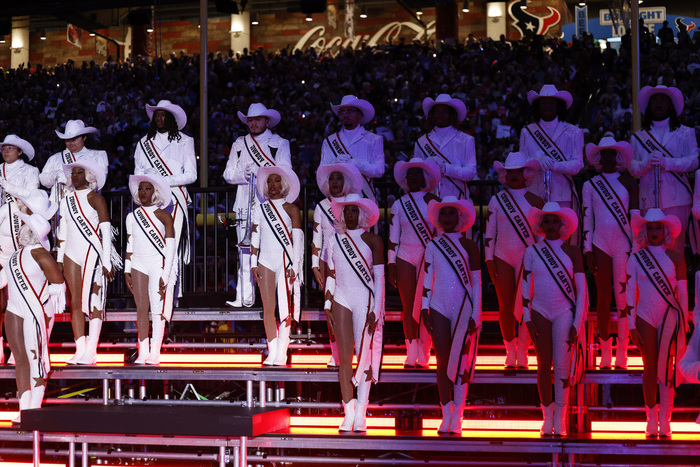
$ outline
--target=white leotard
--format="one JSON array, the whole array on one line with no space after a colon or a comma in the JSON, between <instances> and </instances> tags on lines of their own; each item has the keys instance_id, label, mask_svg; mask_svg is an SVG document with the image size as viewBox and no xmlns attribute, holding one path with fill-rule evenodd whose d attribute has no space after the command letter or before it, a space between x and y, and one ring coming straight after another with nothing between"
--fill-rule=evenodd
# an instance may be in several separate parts
<instances>
[{"instance_id":1,"label":"white leotard","mask_svg":"<svg viewBox=\"0 0 700 467\"><path fill-rule=\"evenodd\" d=\"M627 264L627 273L629 277L627 284L627 304L636 308L636 315L657 329L660 327L666 311L669 306L653 284L635 258L631 256ZM669 285L675 290L677 286L676 269L672 259L667 255L665 246L647 246L647 248L655 258L668 280Z\"/></svg>"},{"instance_id":2,"label":"white leotard","mask_svg":"<svg viewBox=\"0 0 700 467\"><path fill-rule=\"evenodd\" d=\"M538 255L533 246L526 248L523 263L523 270L532 272L529 280L532 311L536 311L550 321L554 321L558 316L566 313L574 317L574 306L560 288L550 273L548 268ZM558 257L572 281L574 276L572 259L562 250L563 239L548 241L552 251Z\"/></svg>"},{"instance_id":3,"label":"white leotard","mask_svg":"<svg viewBox=\"0 0 700 467\"><path fill-rule=\"evenodd\" d=\"M397 256L417 268L419 267L425 252L425 248L420 238L413 227L411 222L401 204L410 196L407 194L395 201L391 208L391 219L389 240L391 244L397 244L396 249L388 249L388 264L395 263ZM425 227L430 231L434 231L434 228L430 222L427 210L427 204L424 199L426 192L419 192L411 194L416 206L425 222Z\"/></svg>"},{"instance_id":4,"label":"white leotard","mask_svg":"<svg viewBox=\"0 0 700 467\"><path fill-rule=\"evenodd\" d=\"M485 256L486 260L492 260L496 257L504 261L511 266L517 273L520 269L527 245L525 245L495 196L493 196L488 205L489 216L486 228L485 239ZM517 204L524 222L527 222L527 214L531 206L525 197L526 189L505 189L510 193Z\"/></svg>"}]
</instances>

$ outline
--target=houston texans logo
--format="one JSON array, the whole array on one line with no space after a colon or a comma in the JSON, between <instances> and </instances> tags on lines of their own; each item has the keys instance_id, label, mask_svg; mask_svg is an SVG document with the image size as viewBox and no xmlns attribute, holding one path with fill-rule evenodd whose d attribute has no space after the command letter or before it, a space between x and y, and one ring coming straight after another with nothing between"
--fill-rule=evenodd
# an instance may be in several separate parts
<instances>
[{"instance_id":1,"label":"houston texans logo","mask_svg":"<svg viewBox=\"0 0 700 467\"><path fill-rule=\"evenodd\" d=\"M691 22L690 25L683 23L683 21L684 17L677 17L675 21L677 27L680 32L680 25L684 25L686 27L686 31L689 32L694 29L695 29L696 25L694 22Z\"/></svg>"},{"instance_id":2,"label":"houston texans logo","mask_svg":"<svg viewBox=\"0 0 700 467\"><path fill-rule=\"evenodd\" d=\"M521 33L521 37L542 35L551 27L559 23L561 15L558 10L551 7L547 7L549 11L549 15L542 17L532 15L521 9L520 2L517 0L509 4L508 9L510 15L513 20L513 26Z\"/></svg>"}]
</instances>

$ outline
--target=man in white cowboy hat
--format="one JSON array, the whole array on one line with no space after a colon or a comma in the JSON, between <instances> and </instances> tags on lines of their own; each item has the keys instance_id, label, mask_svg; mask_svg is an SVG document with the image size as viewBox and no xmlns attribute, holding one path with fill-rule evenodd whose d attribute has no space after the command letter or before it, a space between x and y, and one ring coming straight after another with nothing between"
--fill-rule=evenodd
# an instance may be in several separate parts
<instances>
[{"instance_id":1,"label":"man in white cowboy hat","mask_svg":"<svg viewBox=\"0 0 700 467\"><path fill-rule=\"evenodd\" d=\"M629 166L630 174L640 178L640 206L644 208L659 207L666 215L673 215L681 220L682 231L670 249L679 253L684 254L686 232L688 228L688 221L694 194L686 174L698 168L698 144L693 129L680 124L679 117L683 110L684 100L682 93L678 88L659 85L655 87L645 86L640 90L638 98L639 108L642 114L642 128L635 132L631 142L634 150L634 158ZM694 253L698 253L698 242L700 238L697 224L694 220L691 224L691 244ZM658 188L656 177L658 172Z\"/></svg>"},{"instance_id":2,"label":"man in white cowboy hat","mask_svg":"<svg viewBox=\"0 0 700 467\"><path fill-rule=\"evenodd\" d=\"M537 159L540 164L542 176L536 176L534 181L528 189L546 201L556 201L560 206L578 209L578 203L575 186L572 177L583 168L583 154L584 138L581 129L562 120L571 106L574 99L568 91L559 91L554 85L544 84L539 93L532 90L528 92L528 100L532 107L533 122L522 129L520 137L520 152L530 159ZM548 170L551 174L551 186L545 187L545 175Z\"/></svg>"},{"instance_id":3,"label":"man in white cowboy hat","mask_svg":"<svg viewBox=\"0 0 700 467\"><path fill-rule=\"evenodd\" d=\"M237 224L237 234L239 242L243 241L249 228L248 219L257 201L254 188L249 185L254 182L259 167L276 166L292 167L289 141L270 131L281 121L281 114L273 109L267 109L263 103L254 103L249 106L247 116L238 110L238 118L249 128L249 134L237 138L232 147L223 177L227 183L238 185L234 206L235 215L243 221ZM239 245L239 262L237 274L236 299L226 304L233 307L252 306L255 300L254 280L250 268L250 246Z\"/></svg>"},{"instance_id":4,"label":"man in white cowboy hat","mask_svg":"<svg viewBox=\"0 0 700 467\"><path fill-rule=\"evenodd\" d=\"M363 196L376 202L372 179L384 176L385 162L382 137L366 130L362 125L369 123L373 120L375 113L373 106L366 100L360 99L353 95L344 95L340 104L331 106L332 110L339 118L342 124L341 130L328 136L323 142L320 166L339 163L351 163L359 169L364 179L362 194Z\"/></svg>"},{"instance_id":5,"label":"man in white cowboy hat","mask_svg":"<svg viewBox=\"0 0 700 467\"><path fill-rule=\"evenodd\" d=\"M423 110L427 117L426 126L427 133L421 136L415 144L414 151L414 157L431 160L439 165L442 175L442 179L436 191L437 195L443 198L447 196L454 196L459 199L469 199L469 191L466 183L474 178L476 174L476 160L475 141L473 137L456 128L466 117L466 106L460 99L452 98L447 94L441 94L434 100L427 96L422 103Z\"/></svg>"},{"instance_id":6,"label":"man in white cowboy hat","mask_svg":"<svg viewBox=\"0 0 700 467\"><path fill-rule=\"evenodd\" d=\"M173 199L171 206L163 208L172 214L175 232L175 243L181 264L189 263L188 207L192 202L186 186L197 180L197 165L193 138L181 132L187 122L187 115L181 107L167 100L160 100L156 106L146 105L146 112L151 121L147 134L137 144L134 156L135 166L135 175L142 175L154 168L164 177L171 189ZM181 296L182 267L180 267L176 287L177 296Z\"/></svg>"}]
</instances>

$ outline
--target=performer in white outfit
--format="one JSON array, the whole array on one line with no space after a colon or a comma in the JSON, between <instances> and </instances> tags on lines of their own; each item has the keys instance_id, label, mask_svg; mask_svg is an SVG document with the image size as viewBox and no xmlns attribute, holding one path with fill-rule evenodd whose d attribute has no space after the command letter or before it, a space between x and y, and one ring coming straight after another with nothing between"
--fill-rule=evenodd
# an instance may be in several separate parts
<instances>
[{"instance_id":1,"label":"performer in white outfit","mask_svg":"<svg viewBox=\"0 0 700 467\"><path fill-rule=\"evenodd\" d=\"M481 266L479 249L475 242L464 237L462 233L470 228L476 218L475 210L470 200L458 200L452 195L440 202L433 200L429 202L428 213L432 223L442 234L433 239L425 249L425 275L423 285L422 312L426 325L431 331L437 359L437 384L443 416L438 432L461 433L468 383L472 380L477 351L479 331L481 324Z\"/></svg>"},{"instance_id":2,"label":"performer in white outfit","mask_svg":"<svg viewBox=\"0 0 700 467\"><path fill-rule=\"evenodd\" d=\"M158 365L166 322L172 318L174 285L177 277L177 269L175 235L172 216L163 209L171 203L171 190L167 180L154 168L141 175L132 175L129 179L129 187L135 204L140 205L134 211L128 214L126 219L127 243L124 268L125 280L127 286L134 296L137 310L138 356L134 364L145 364ZM148 333L149 329L149 309L153 330L149 349Z\"/></svg>"},{"instance_id":3,"label":"performer in white outfit","mask_svg":"<svg viewBox=\"0 0 700 467\"><path fill-rule=\"evenodd\" d=\"M536 239L526 217L530 207L534 206L541 209L544 204L542 199L526 189L538 174L539 164L535 159L527 160L519 151L508 155L504 164L499 161L494 161L494 168L498 174L499 181L506 188L492 197L488 205L487 220L484 245L487 269L496 289L499 305L499 322L506 351L505 368L529 368L528 353L530 342L530 337L523 323L522 303L520 297L522 293L522 262L526 247L534 244Z\"/></svg>"},{"instance_id":4,"label":"performer in white outfit","mask_svg":"<svg viewBox=\"0 0 700 467\"><path fill-rule=\"evenodd\" d=\"M688 295L685 258L671 249L674 240L681 232L681 222L674 215L665 215L659 208L650 208L644 216L634 215L631 219L631 226L638 249L630 256L627 266L627 294L628 320L632 341L640 350L644 364L643 389L647 419L646 436L671 436L671 420L675 387L683 380L676 372L676 367L685 350L688 312ZM657 381L660 398L657 405Z\"/></svg>"},{"instance_id":5,"label":"performer in white outfit","mask_svg":"<svg viewBox=\"0 0 700 467\"><path fill-rule=\"evenodd\" d=\"M629 222L630 216L639 213L638 195L639 191L637 182L624 171L628 166L633 156L632 146L626 142L617 142L611 137L603 137L597 145L590 143L586 146L586 157L590 165L601 172L584 184L582 193L584 222L583 239L586 262L595 277L597 296L596 312L601 353L600 368L607 369L612 368L612 338L610 334L610 312L611 294L614 298L618 314L618 345L615 363L616 367L626 369L629 334L626 316L626 298L625 294L627 261L632 248L632 234Z\"/></svg>"},{"instance_id":6,"label":"performer in white outfit","mask_svg":"<svg viewBox=\"0 0 700 467\"><path fill-rule=\"evenodd\" d=\"M373 120L375 113L373 106L367 101L352 95L344 95L340 104L331 106L332 110L339 118L342 124L341 130L328 136L323 142L320 166L341 163L351 163L356 166L364 177L362 195L376 203L376 197L372 180L383 176L385 169L385 157L383 147L383 137L367 131L363 126Z\"/></svg>"},{"instance_id":7,"label":"performer in white outfit","mask_svg":"<svg viewBox=\"0 0 700 467\"><path fill-rule=\"evenodd\" d=\"M426 247L435 235L435 229L428 218L428 203L432 200L440 201L432 192L438 186L441 176L439 166L431 160L424 161L414 157L408 162L398 161L394 167L394 178L402 189L408 192L391 206L387 272L389 282L398 288L402 304L402 317L407 353L407 358L403 367L410 368L415 367L428 368L432 341L429 333L421 318L422 284L425 270L423 261Z\"/></svg>"},{"instance_id":8,"label":"performer in white outfit","mask_svg":"<svg viewBox=\"0 0 700 467\"><path fill-rule=\"evenodd\" d=\"M175 232L175 240L179 261L179 274L176 278L175 289L177 296L182 296L182 277L184 264L189 264L190 258L188 208L191 204L191 199L186 186L195 182L197 178L197 163L193 138L181 132L187 122L187 115L181 107L166 100L160 100L156 106L146 105L146 113L151 121L148 132L137 144L134 156L135 168L135 175L142 175L154 167L166 180L172 192L172 205L162 207L172 215Z\"/></svg>"},{"instance_id":9,"label":"performer in white outfit","mask_svg":"<svg viewBox=\"0 0 700 467\"><path fill-rule=\"evenodd\" d=\"M655 87L646 86L640 90L638 100L640 110L643 115L642 128L635 133L632 142L634 158L629 167L630 174L640 178L640 203L644 208L659 207L666 214L677 216L681 223L681 232L670 248L680 254L685 254L685 240L693 194L687 175L698 168L698 145L694 129L681 125L679 120L684 104L684 99L680 89L659 85ZM698 242L700 238L696 220L691 220L691 244L694 254L698 252ZM659 170L659 187L656 186L655 170ZM655 201L658 194L658 206Z\"/></svg>"},{"instance_id":10,"label":"performer in white outfit","mask_svg":"<svg viewBox=\"0 0 700 467\"><path fill-rule=\"evenodd\" d=\"M527 216L535 234L545 237L526 249L523 264L523 309L524 319L534 343L537 356L538 367L537 372L538 388L544 420L541 432L543 436L565 436L566 432L570 388L578 382L583 370L582 356L585 341L583 327L587 310L587 289L582 256L578 248L565 242L567 238L575 232L578 225L578 219L573 209L561 208L556 202L547 202L542 210L532 207ZM552 396L552 364L554 371L554 402Z\"/></svg>"},{"instance_id":11,"label":"performer in white outfit","mask_svg":"<svg viewBox=\"0 0 700 467\"><path fill-rule=\"evenodd\" d=\"M19 211L21 203L17 198L26 196L32 191L39 187L39 172L37 168L27 163L34 158L34 149L29 142L15 135L6 135L4 140L0 145L0 149L4 161L0 166L0 268L4 267L12 254L18 247L18 240L21 221L13 214ZM6 297L4 291L0 291L0 366L3 362L4 358L2 328Z\"/></svg>"},{"instance_id":12,"label":"performer in white outfit","mask_svg":"<svg viewBox=\"0 0 700 467\"><path fill-rule=\"evenodd\" d=\"M434 100L429 97L424 99L422 105L423 110L427 117L426 125L427 133L421 136L415 144L413 156L422 159L430 159L440 167L442 178L435 193L440 197L454 196L460 199L468 199L470 195L467 183L476 176L476 160L475 141L472 136L460 131L457 127L466 117L467 112L465 104L457 98L452 98L446 94L441 94Z\"/></svg>"},{"instance_id":13,"label":"performer in white outfit","mask_svg":"<svg viewBox=\"0 0 700 467\"><path fill-rule=\"evenodd\" d=\"M66 289L62 273L53 256L49 253L50 247L48 239L50 228L48 221L39 214L29 215L18 212L14 214L24 222L19 235L20 248L12 254L5 268L0 271L0 288L8 287L7 317L5 322L9 344L15 358L15 375L20 407L20 414L12 423L20 423L22 411L41 407L50 366L45 315L52 315L54 310L64 310Z\"/></svg>"},{"instance_id":14,"label":"performer in white outfit","mask_svg":"<svg viewBox=\"0 0 700 467\"><path fill-rule=\"evenodd\" d=\"M97 346L104 316L107 282L114 278L114 268L120 266L120 259L112 247L112 231L106 202L97 190L101 189L105 181L105 176L99 165L87 160L81 160L64 166L65 177L68 181L67 193L60 205L60 221L58 241L58 262L62 267L71 296L71 321L76 344L76 354L66 363L91 365L96 363ZM85 338L85 317L89 318L89 335Z\"/></svg>"},{"instance_id":15,"label":"performer in white outfit","mask_svg":"<svg viewBox=\"0 0 700 467\"><path fill-rule=\"evenodd\" d=\"M336 333L340 359L339 380L345 415L339 431L366 431L366 413L371 385L378 381L382 355L382 331L384 319L384 300L385 296L383 243L381 237L368 231L379 219L379 210L375 203L356 194L350 194L342 200L332 200L332 207L335 218L342 220L338 227L338 233L334 235L329 243L328 256L329 273L327 277L324 310L329 318ZM352 367L353 345L357 356L357 366L354 372ZM357 398L353 397L353 386L357 386Z\"/></svg>"},{"instance_id":16,"label":"performer in white outfit","mask_svg":"<svg viewBox=\"0 0 700 467\"><path fill-rule=\"evenodd\" d=\"M315 207L313 218L312 253L311 259L312 263L312 270L321 290L325 290L325 281L328 274L327 260L328 245L336 231L339 220L334 217L331 204L333 199L339 199L351 193L361 194L363 179L357 167L349 163L327 165L319 167L316 174L318 187L325 196ZM327 316L331 350L331 358L326 366L337 367L339 362L337 342L335 338L335 334Z\"/></svg>"},{"instance_id":17,"label":"performer in white outfit","mask_svg":"<svg viewBox=\"0 0 700 467\"><path fill-rule=\"evenodd\" d=\"M58 137L64 141L66 149L51 156L42 169L39 179L43 186L51 190L51 201L58 204L65 195L66 184L70 185L63 171L63 165L73 163L79 160L88 160L100 168L106 180L109 166L107 153L102 150L96 150L85 147L87 135L99 133L96 128L88 126L81 120L69 120L65 125L64 133L56 129L55 131Z\"/></svg>"},{"instance_id":18,"label":"performer in white outfit","mask_svg":"<svg viewBox=\"0 0 700 467\"><path fill-rule=\"evenodd\" d=\"M286 365L292 322L298 322L300 318L300 286L303 281L303 270L302 266L304 243L300 212L297 206L293 204L298 198L300 186L296 173L290 168L285 166L269 166L259 168L256 182L258 195L264 201L255 207L252 219L251 258L251 269L260 289L263 306L263 316L268 347L268 355L263 365ZM279 312L279 324L275 315L276 306Z\"/></svg>"},{"instance_id":19,"label":"performer in white outfit","mask_svg":"<svg viewBox=\"0 0 700 467\"><path fill-rule=\"evenodd\" d=\"M255 179L258 169L262 167L277 166L291 167L291 158L289 141L269 131L279 123L281 116L276 110L268 109L261 103L250 104L247 116L239 111L238 116L241 121L248 126L250 133L236 139L232 147L223 177L227 183L238 185L234 206L235 216L243 222L238 222L236 230L239 242L236 299L226 305L234 307L252 307L255 300L255 290L251 269L250 246L241 244L245 237L250 235L250 227L248 220L261 200L254 198L250 200L250 194L255 194Z\"/></svg>"},{"instance_id":20,"label":"performer in white outfit","mask_svg":"<svg viewBox=\"0 0 700 467\"><path fill-rule=\"evenodd\" d=\"M544 84L539 93L530 90L527 97L532 108L533 122L522 129L520 136L520 151L527 159L537 159L540 164L541 174L528 189L543 199L547 200L545 180L547 171L551 171L551 197L548 201L555 201L562 207L568 207L578 210L579 204L572 176L578 173L583 167L583 152L584 142L582 129L564 121L567 109L571 107L573 99L568 91L558 91L554 85Z\"/></svg>"}]
</instances>

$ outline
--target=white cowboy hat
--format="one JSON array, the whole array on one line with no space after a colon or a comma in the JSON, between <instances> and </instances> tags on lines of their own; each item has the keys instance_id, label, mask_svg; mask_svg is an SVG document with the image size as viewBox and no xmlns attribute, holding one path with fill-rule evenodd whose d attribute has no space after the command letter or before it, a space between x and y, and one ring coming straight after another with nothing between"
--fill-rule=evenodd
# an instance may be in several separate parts
<instances>
[{"instance_id":1,"label":"white cowboy hat","mask_svg":"<svg viewBox=\"0 0 700 467\"><path fill-rule=\"evenodd\" d=\"M361 111L362 117L360 120L360 124L365 124L370 122L374 118L375 112L374 107L366 100L360 99L353 95L344 95L340 104L331 106L333 112L337 115L339 110L344 107L352 107Z\"/></svg>"},{"instance_id":2,"label":"white cowboy hat","mask_svg":"<svg viewBox=\"0 0 700 467\"><path fill-rule=\"evenodd\" d=\"M575 232L578 226L578 218L575 212L569 208L561 208L557 202L552 202L550 201L545 204L541 210L535 207L531 207L527 215L528 222L532 228L534 234L544 236L544 232L541 228L541 223L542 219L545 215L552 214L557 215L562 220L562 228L566 227L565 234L562 234L561 238L565 240Z\"/></svg>"},{"instance_id":3,"label":"white cowboy hat","mask_svg":"<svg viewBox=\"0 0 700 467\"><path fill-rule=\"evenodd\" d=\"M543 97L551 97L559 99L565 102L567 109L571 107L573 100L572 95L567 91L558 91L554 85L548 84L544 84L538 93L532 90L527 93L528 102L532 105L534 102L536 100Z\"/></svg>"},{"instance_id":4,"label":"white cowboy hat","mask_svg":"<svg viewBox=\"0 0 700 467\"><path fill-rule=\"evenodd\" d=\"M256 186L259 196L263 198L264 189L267 183L268 177L273 174L278 174L286 181L289 186L289 191L285 198L288 203L294 203L298 198L300 190L300 183L297 175L290 166L268 166L259 168L256 175Z\"/></svg>"},{"instance_id":5,"label":"white cowboy hat","mask_svg":"<svg viewBox=\"0 0 700 467\"><path fill-rule=\"evenodd\" d=\"M603 137L597 146L593 143L588 143L586 146L586 157L589 163L590 164L597 169L601 169L600 160L600 151L607 149L614 149L617 153L617 169L626 169L633 158L633 150L632 145L624 141L618 142L612 137Z\"/></svg>"},{"instance_id":6,"label":"white cowboy hat","mask_svg":"<svg viewBox=\"0 0 700 467\"><path fill-rule=\"evenodd\" d=\"M175 104L168 100L160 100L157 105L153 106L147 104L145 106L148 118L151 120L155 111L162 110L171 113L175 119L177 124L178 130L182 130L186 125L187 121L187 115L183 108Z\"/></svg>"},{"instance_id":7,"label":"white cowboy hat","mask_svg":"<svg viewBox=\"0 0 700 467\"><path fill-rule=\"evenodd\" d=\"M83 159L70 164L63 164L63 170L67 181L71 180L71 172L74 167L80 167L90 172L95 176L97 185L96 189L99 190L104 186L106 179L106 174L103 168L99 165L89 160ZM73 184L69 182L68 185Z\"/></svg>"},{"instance_id":8,"label":"white cowboy hat","mask_svg":"<svg viewBox=\"0 0 700 467\"><path fill-rule=\"evenodd\" d=\"M326 197L331 195L328 193L324 192L322 187L330 175L334 172L339 172L343 174L345 181L350 183L351 187L349 193L361 193L363 184L363 178L358 168L353 163L340 163L336 164L321 165L317 170L316 177L318 186Z\"/></svg>"},{"instance_id":9,"label":"white cowboy hat","mask_svg":"<svg viewBox=\"0 0 700 467\"><path fill-rule=\"evenodd\" d=\"M129 189L136 204L141 204L138 200L138 188L141 182L150 182L163 200L158 204L161 209L171 204L172 194L171 188L165 178L155 169L151 168L141 175L129 175Z\"/></svg>"},{"instance_id":10,"label":"white cowboy hat","mask_svg":"<svg viewBox=\"0 0 700 467\"><path fill-rule=\"evenodd\" d=\"M643 217L636 213L631 217L630 224L635 237L644 229L648 223L659 222L663 224L674 240L680 233L682 228L679 219L673 215L665 215L661 209L657 208L649 208L644 217Z\"/></svg>"},{"instance_id":11,"label":"white cowboy hat","mask_svg":"<svg viewBox=\"0 0 700 467\"><path fill-rule=\"evenodd\" d=\"M524 176L527 182L533 175L539 171L540 165L537 159L528 159L520 152L510 152L506 158L505 163L496 160L493 164L494 169L497 173L500 180L505 177L508 170L524 169Z\"/></svg>"},{"instance_id":12,"label":"white cowboy hat","mask_svg":"<svg viewBox=\"0 0 700 467\"><path fill-rule=\"evenodd\" d=\"M249 107L247 116L238 110L237 114L240 120L245 124L247 124L247 118L252 117L267 117L269 121L268 127L271 128L277 125L281 121L281 116L279 112L273 109L267 109L265 105L261 103L252 103Z\"/></svg>"},{"instance_id":13,"label":"white cowboy hat","mask_svg":"<svg viewBox=\"0 0 700 467\"><path fill-rule=\"evenodd\" d=\"M45 250L50 251L51 247L48 238L48 234L51 228L49 223L45 218L38 214L29 215L16 210L14 214L26 224L34 233L40 241L41 245Z\"/></svg>"},{"instance_id":14,"label":"white cowboy hat","mask_svg":"<svg viewBox=\"0 0 700 467\"><path fill-rule=\"evenodd\" d=\"M656 94L663 94L668 96L671 100L677 115L680 116L684 107L684 99L681 91L675 87L667 87L664 85L658 85L654 87L650 86L645 86L639 91L638 100L639 107L642 114L646 113L647 106L652 96Z\"/></svg>"},{"instance_id":15,"label":"white cowboy hat","mask_svg":"<svg viewBox=\"0 0 700 467\"><path fill-rule=\"evenodd\" d=\"M22 150L22 153L27 155L28 159L31 160L34 158L35 152L33 146L27 141L13 134L8 134L0 145L0 151L5 146L15 146Z\"/></svg>"},{"instance_id":16,"label":"white cowboy hat","mask_svg":"<svg viewBox=\"0 0 700 467\"><path fill-rule=\"evenodd\" d=\"M442 201L432 200L428 203L428 215L431 223L438 229L442 231L443 230L439 222L439 213L442 208L447 207L455 207L460 215L462 223L457 225L456 231L463 232L469 229L474 223L476 219L476 211L471 201L467 200L459 200L454 196L447 196Z\"/></svg>"},{"instance_id":17,"label":"white cowboy hat","mask_svg":"<svg viewBox=\"0 0 700 467\"><path fill-rule=\"evenodd\" d=\"M435 100L429 97L427 97L423 100L422 107L425 114L427 116L434 105L446 105L453 108L457 112L458 121L461 122L466 118L467 111L464 102L456 98L451 98L451 96L447 94L439 94Z\"/></svg>"},{"instance_id":18,"label":"white cowboy hat","mask_svg":"<svg viewBox=\"0 0 700 467\"><path fill-rule=\"evenodd\" d=\"M356 205L364 212L367 218L367 228L371 227L376 224L379 218L379 207L371 200L364 198L360 195L355 193L352 193L343 198L332 199L331 204L332 212L336 219L344 220L343 211L345 206L350 205Z\"/></svg>"},{"instance_id":19,"label":"white cowboy hat","mask_svg":"<svg viewBox=\"0 0 700 467\"><path fill-rule=\"evenodd\" d=\"M399 161L395 163L394 170L394 177L396 181L403 190L408 192L409 190L406 180L406 176L409 169L416 167L423 170L425 185L421 190L427 192L433 191L438 186L441 179L441 172L439 167L434 161L428 160L424 160L414 157L409 162Z\"/></svg>"},{"instance_id":20,"label":"white cowboy hat","mask_svg":"<svg viewBox=\"0 0 700 467\"><path fill-rule=\"evenodd\" d=\"M19 196L18 197L23 204L34 214L40 215L48 221L54 216L58 208L58 203L51 202L47 193L43 190L38 188L33 190L25 197Z\"/></svg>"},{"instance_id":21,"label":"white cowboy hat","mask_svg":"<svg viewBox=\"0 0 700 467\"><path fill-rule=\"evenodd\" d=\"M65 125L64 133L60 133L58 129L54 130L59 138L65 140L74 138L78 136L98 133L97 129L89 126L85 126L85 123L81 120L69 120Z\"/></svg>"}]
</instances>

